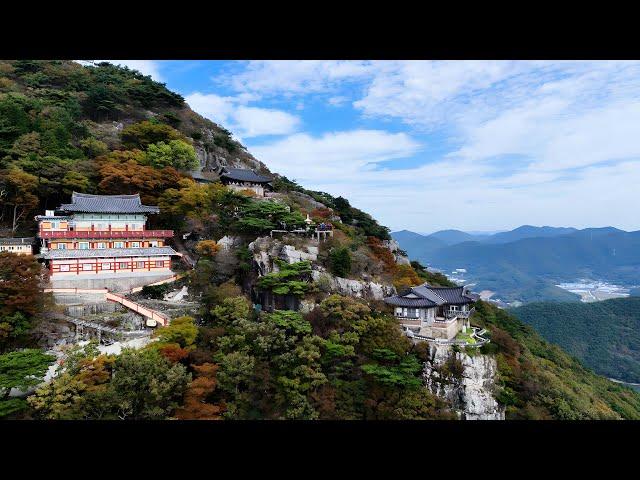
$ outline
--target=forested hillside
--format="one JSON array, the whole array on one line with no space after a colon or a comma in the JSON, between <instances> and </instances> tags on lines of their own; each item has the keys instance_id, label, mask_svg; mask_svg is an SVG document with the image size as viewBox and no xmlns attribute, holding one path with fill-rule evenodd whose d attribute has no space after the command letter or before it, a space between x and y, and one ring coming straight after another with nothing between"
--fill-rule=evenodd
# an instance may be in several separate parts
<instances>
[{"instance_id":1,"label":"forested hillside","mask_svg":"<svg viewBox=\"0 0 640 480\"><path fill-rule=\"evenodd\" d=\"M507 408L507 419L547 418L576 420L583 419L640 418L640 395L628 388L614 383L594 373L557 346L547 342L530 326L523 323L511 314L485 302L478 302L475 322L490 329L492 342L485 347L485 351L497 349L499 375L503 386L497 397Z\"/></svg>"},{"instance_id":2,"label":"forested hillside","mask_svg":"<svg viewBox=\"0 0 640 480\"><path fill-rule=\"evenodd\" d=\"M451 419L456 416L445 402L424 387L423 362L430 360L426 343L413 344L402 332L389 307L379 301L332 293L311 275L313 267L346 282L374 282L400 290L419 283L450 284L445 277L426 271L418 262L399 262L402 251L391 251L389 230L342 198L307 189L274 173L275 201L255 198L250 192L233 192L218 182L198 184L191 176L202 166L215 181L218 167L237 164L269 174L267 167L251 156L226 130L191 111L180 96L139 73L105 63L86 67L70 61L0 61L0 224L3 236L34 234L33 215L68 201L72 191L109 194L140 193L144 203L162 208L149 227L174 228L173 245L193 258L196 266L181 279L196 305L197 314L173 318L170 325L154 332L155 341L138 350L124 350L120 355L100 353L95 344L68 349L61 372L53 381L40 385L28 399L10 398L11 390L38 386L54 359L41 350L36 330L45 322L55 321L56 308L42 292L43 272L34 258L0 255L0 417L58 419ZM534 330L505 312L481 302L472 322L487 327L492 340L482 354L497 356L500 388L496 398L507 407L507 418L640 418L640 395L592 373L559 349L541 340ZM277 268L258 276L250 245L280 225L303 226L307 214L316 222L332 222L335 235L317 247L317 260L288 263L276 257ZM305 310L264 312L254 307L251 295L255 290L305 301ZM143 289L141 296L162 299L162 286ZM238 243L224 250L218 242L224 237L233 237ZM290 246L302 248L303 240L290 238Z\"/></svg>"},{"instance_id":3,"label":"forested hillside","mask_svg":"<svg viewBox=\"0 0 640 480\"><path fill-rule=\"evenodd\" d=\"M633 383L640 383L640 297L630 297L589 303L555 303L549 302L528 304L513 310L514 314L524 322L531 325L547 340L560 346L569 353L578 358L601 375Z\"/></svg>"}]
</instances>

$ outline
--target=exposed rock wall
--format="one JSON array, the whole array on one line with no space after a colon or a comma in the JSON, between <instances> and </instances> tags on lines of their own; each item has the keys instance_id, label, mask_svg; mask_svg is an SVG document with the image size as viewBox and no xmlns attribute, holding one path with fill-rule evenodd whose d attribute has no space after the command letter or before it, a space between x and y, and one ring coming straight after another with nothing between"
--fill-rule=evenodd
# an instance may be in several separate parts
<instances>
[{"instance_id":1,"label":"exposed rock wall","mask_svg":"<svg viewBox=\"0 0 640 480\"><path fill-rule=\"evenodd\" d=\"M408 257L404 255L400 247L399 243L395 240L387 240L382 243L386 247L391 251L397 264L402 265L409 265L410 261Z\"/></svg>"},{"instance_id":2,"label":"exposed rock wall","mask_svg":"<svg viewBox=\"0 0 640 480\"><path fill-rule=\"evenodd\" d=\"M462 352L454 352L450 346L442 346L430 345L431 360L425 363L425 368L423 373L427 386L432 392L448 401L453 409L457 411L464 420L504 420L505 416L504 409L495 399L494 395L497 366L495 358L478 353L472 356ZM462 367L461 376L457 378L453 375L444 375L445 367L452 354Z\"/></svg>"},{"instance_id":3,"label":"exposed rock wall","mask_svg":"<svg viewBox=\"0 0 640 480\"><path fill-rule=\"evenodd\" d=\"M250 243L248 247L253 254L254 260L258 266L262 275L276 271L278 271L278 267L274 260L276 258L283 260L290 264L302 261L307 261L316 262L318 254L318 247L310 241L299 249L292 245L287 244L279 240L268 237L259 237L255 241Z\"/></svg>"},{"instance_id":4,"label":"exposed rock wall","mask_svg":"<svg viewBox=\"0 0 640 480\"><path fill-rule=\"evenodd\" d=\"M381 300L385 297L396 293L395 289L392 285L384 284L368 281L353 280L335 276L327 272L319 266L311 272L313 279L318 284L320 289L328 293L337 293L342 295L368 299Z\"/></svg>"}]
</instances>

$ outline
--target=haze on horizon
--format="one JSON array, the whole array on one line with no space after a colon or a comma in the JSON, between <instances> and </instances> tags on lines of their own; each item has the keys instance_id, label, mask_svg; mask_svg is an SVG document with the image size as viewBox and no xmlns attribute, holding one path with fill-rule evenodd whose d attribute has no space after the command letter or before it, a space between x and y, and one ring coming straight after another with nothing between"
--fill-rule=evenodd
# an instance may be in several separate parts
<instances>
[{"instance_id":1,"label":"haze on horizon","mask_svg":"<svg viewBox=\"0 0 640 480\"><path fill-rule=\"evenodd\" d=\"M343 196L393 230L425 232L456 228L464 231L509 230L521 225L589 227L611 226L629 231L640 229L640 222L634 212L640 181L640 61L118 61L152 76L183 95L193 110L231 130L249 151L275 171L309 188Z\"/></svg>"}]
</instances>

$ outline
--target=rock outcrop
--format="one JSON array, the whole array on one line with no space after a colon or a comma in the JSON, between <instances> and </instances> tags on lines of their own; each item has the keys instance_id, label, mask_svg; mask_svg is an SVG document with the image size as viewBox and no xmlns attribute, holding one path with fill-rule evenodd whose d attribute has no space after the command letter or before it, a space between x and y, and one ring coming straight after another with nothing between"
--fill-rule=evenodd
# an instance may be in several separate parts
<instances>
[{"instance_id":1,"label":"rock outcrop","mask_svg":"<svg viewBox=\"0 0 640 480\"><path fill-rule=\"evenodd\" d=\"M327 293L336 293L341 295L374 300L381 300L385 297L396 293L395 288L391 285L378 283L370 281L365 281L355 280L334 276L321 267L317 267L312 272L312 276L319 288Z\"/></svg>"},{"instance_id":2,"label":"rock outcrop","mask_svg":"<svg viewBox=\"0 0 640 480\"><path fill-rule=\"evenodd\" d=\"M409 265L410 261L408 257L400 248L399 243L395 240L387 240L383 242L383 245L391 251L394 257L396 263L400 265Z\"/></svg>"},{"instance_id":3,"label":"rock outcrop","mask_svg":"<svg viewBox=\"0 0 640 480\"><path fill-rule=\"evenodd\" d=\"M253 254L253 258L260 271L261 276L274 271L278 271L278 267L274 260L276 258L280 259L290 264L302 261L316 262L318 255L318 245L313 245L312 240L298 247L286 243L280 240L269 237L260 237L249 244L248 248Z\"/></svg>"},{"instance_id":4,"label":"rock outcrop","mask_svg":"<svg viewBox=\"0 0 640 480\"><path fill-rule=\"evenodd\" d=\"M451 346L430 345L431 360L425 363L423 374L427 387L435 394L448 401L453 409L457 411L462 418L468 420L504 420L505 416L504 407L497 402L494 395L497 366L495 358L490 356L477 353L472 356L462 352L454 352Z\"/></svg>"}]
</instances>

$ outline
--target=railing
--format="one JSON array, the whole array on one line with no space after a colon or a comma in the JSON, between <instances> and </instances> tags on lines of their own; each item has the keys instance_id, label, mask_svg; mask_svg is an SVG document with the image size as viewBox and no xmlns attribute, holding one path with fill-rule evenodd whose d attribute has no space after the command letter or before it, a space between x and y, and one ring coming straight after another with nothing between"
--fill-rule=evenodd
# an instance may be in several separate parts
<instances>
[{"instance_id":1,"label":"railing","mask_svg":"<svg viewBox=\"0 0 640 480\"><path fill-rule=\"evenodd\" d=\"M422 319L413 317L408 317L396 316L395 318L402 323L414 325L420 325Z\"/></svg>"},{"instance_id":2,"label":"railing","mask_svg":"<svg viewBox=\"0 0 640 480\"><path fill-rule=\"evenodd\" d=\"M490 340L482 336L488 332L484 329L480 329L477 327L471 327L472 331L471 335L476 341L476 343L469 343L463 340L458 340L454 339L448 340L429 337L412 332L410 332L408 328L405 332L409 338L413 338L418 340L422 340L441 345L455 345L473 348L477 348L489 343L490 343Z\"/></svg>"},{"instance_id":3,"label":"railing","mask_svg":"<svg viewBox=\"0 0 640 480\"><path fill-rule=\"evenodd\" d=\"M172 230L140 230L118 231L111 230L113 231L41 231L39 234L40 238L50 239L51 238L84 238L88 239L101 238L156 238L173 237L174 233Z\"/></svg>"},{"instance_id":4,"label":"railing","mask_svg":"<svg viewBox=\"0 0 640 480\"><path fill-rule=\"evenodd\" d=\"M475 308L473 308L468 311L462 311L450 310L446 312L445 313L445 317L450 319L453 318L468 318L475 310Z\"/></svg>"},{"instance_id":5,"label":"railing","mask_svg":"<svg viewBox=\"0 0 640 480\"><path fill-rule=\"evenodd\" d=\"M109 292L106 295L106 299L112 301L119 303L152 321L159 323L163 326L168 325L169 321L168 317L163 314L132 301L121 295ZM155 322L151 325L148 326L155 326Z\"/></svg>"},{"instance_id":6,"label":"railing","mask_svg":"<svg viewBox=\"0 0 640 480\"><path fill-rule=\"evenodd\" d=\"M90 289L68 288L48 288L44 289L44 293L94 293L105 294L105 299L111 301L119 303L153 322L159 323L163 326L168 325L170 321L169 317L159 312L132 301L122 295L110 292L106 289ZM155 326L155 323L151 324L148 323L148 326ZM166 281L176 280L172 277ZM159 285L163 281L159 282L155 283Z\"/></svg>"}]
</instances>

